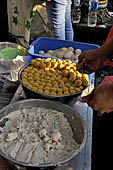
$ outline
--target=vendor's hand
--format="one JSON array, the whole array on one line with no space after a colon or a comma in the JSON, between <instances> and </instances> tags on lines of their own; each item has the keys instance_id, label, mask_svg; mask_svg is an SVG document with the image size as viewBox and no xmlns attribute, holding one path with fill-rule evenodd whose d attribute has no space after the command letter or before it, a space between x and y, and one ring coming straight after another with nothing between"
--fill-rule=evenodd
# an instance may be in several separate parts
<instances>
[{"instance_id":1,"label":"vendor's hand","mask_svg":"<svg viewBox=\"0 0 113 170\"><path fill-rule=\"evenodd\" d=\"M83 72L84 73L89 74L93 72L95 72L99 69L105 65L106 60L101 57L99 52L98 49L94 49L96 50L91 50L85 51L79 55L78 60L78 68L79 72Z\"/></svg>"},{"instance_id":2,"label":"vendor's hand","mask_svg":"<svg viewBox=\"0 0 113 170\"><path fill-rule=\"evenodd\" d=\"M82 97L79 96L78 99L80 102L87 102L87 103L91 108L92 106L92 109L96 110L101 114L103 114L105 112L109 113L109 112L113 111L113 84L111 83L106 83L102 84L96 87L89 95Z\"/></svg>"}]
</instances>

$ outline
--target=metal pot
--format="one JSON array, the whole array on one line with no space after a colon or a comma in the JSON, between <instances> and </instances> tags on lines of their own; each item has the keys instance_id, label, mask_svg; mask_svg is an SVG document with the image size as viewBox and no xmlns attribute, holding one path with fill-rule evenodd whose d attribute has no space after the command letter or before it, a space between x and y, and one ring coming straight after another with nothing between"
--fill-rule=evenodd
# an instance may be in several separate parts
<instances>
[{"instance_id":1,"label":"metal pot","mask_svg":"<svg viewBox=\"0 0 113 170\"><path fill-rule=\"evenodd\" d=\"M7 162L15 168L17 169L28 170L44 169L48 170L54 169L57 167L62 166L62 167L68 164L70 160L71 160L77 156L80 151L81 151L84 146L86 142L87 134L87 129L83 120L79 114L74 110L68 106L63 104L59 102L54 102L49 100L35 99L26 99L28 100L24 100L18 101L5 107L1 110L0 111L0 119L14 111L24 108L28 108L36 106L37 107L44 107L48 109L54 109L63 112L67 118L72 128L73 134L74 139L76 140L80 147L70 156L60 161L55 163L39 164L32 164L28 163L20 162L9 157L5 155L5 153L0 152L0 156L1 156L7 160ZM1 127L4 126L4 122L1 124L0 125ZM6 119L2 121L7 121Z\"/></svg>"},{"instance_id":2,"label":"metal pot","mask_svg":"<svg viewBox=\"0 0 113 170\"><path fill-rule=\"evenodd\" d=\"M75 94L60 96L48 95L36 92L25 86L21 80L21 75L24 69L30 65L31 64L28 64L24 66L19 70L18 75L18 79L19 81L22 85L24 91L27 98L39 98L44 99L55 100L65 103L67 103L74 98L78 98L76 97L78 96L82 93L84 89L87 89L85 88L79 92Z\"/></svg>"}]
</instances>

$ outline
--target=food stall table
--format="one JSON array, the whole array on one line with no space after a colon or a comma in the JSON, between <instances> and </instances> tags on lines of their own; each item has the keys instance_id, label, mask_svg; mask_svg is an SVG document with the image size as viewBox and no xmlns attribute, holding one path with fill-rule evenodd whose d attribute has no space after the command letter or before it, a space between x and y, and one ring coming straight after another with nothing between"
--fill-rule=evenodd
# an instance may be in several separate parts
<instances>
[{"instance_id":1,"label":"food stall table","mask_svg":"<svg viewBox=\"0 0 113 170\"><path fill-rule=\"evenodd\" d=\"M64 166L65 167L59 167L55 169L58 170L91 170L91 163L92 147L92 132L93 116L93 111L86 103L82 103L77 100L78 99L73 99L67 104L79 113L85 122L85 123L87 127L87 140L85 146L82 150L74 159L69 162L69 164ZM25 94L24 93L21 84L18 88L11 101L12 102L22 99L26 98ZM12 170L9 166L8 167L5 161L3 161L0 157L0 170L7 168L7 170ZM3 168L4 167L6 168Z\"/></svg>"}]
</instances>

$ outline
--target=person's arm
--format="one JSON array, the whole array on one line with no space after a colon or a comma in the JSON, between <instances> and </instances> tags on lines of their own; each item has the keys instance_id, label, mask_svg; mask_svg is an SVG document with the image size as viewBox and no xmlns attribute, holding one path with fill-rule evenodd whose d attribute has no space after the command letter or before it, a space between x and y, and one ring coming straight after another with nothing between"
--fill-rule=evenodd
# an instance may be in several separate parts
<instances>
[{"instance_id":1,"label":"person's arm","mask_svg":"<svg viewBox=\"0 0 113 170\"><path fill-rule=\"evenodd\" d=\"M113 37L110 38L112 39L108 39L110 40L106 42L99 48L92 50L84 51L83 54L82 52L78 58L78 68L80 72L86 73L90 74L89 73L95 72L99 69L104 66L108 58L112 57L113 55Z\"/></svg>"},{"instance_id":2,"label":"person's arm","mask_svg":"<svg viewBox=\"0 0 113 170\"><path fill-rule=\"evenodd\" d=\"M78 99L80 102L86 102L91 108L92 106L92 109L96 110L101 114L105 113L105 112L109 113L113 111L113 83L105 83L103 84L102 84L96 87L89 95L82 97L79 96Z\"/></svg>"}]
</instances>

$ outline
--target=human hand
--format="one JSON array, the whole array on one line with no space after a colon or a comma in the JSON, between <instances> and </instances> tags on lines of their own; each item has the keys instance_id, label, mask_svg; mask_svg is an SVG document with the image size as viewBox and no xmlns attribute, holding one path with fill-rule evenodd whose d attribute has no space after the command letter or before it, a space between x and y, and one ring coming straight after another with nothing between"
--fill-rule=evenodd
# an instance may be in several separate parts
<instances>
[{"instance_id":1,"label":"human hand","mask_svg":"<svg viewBox=\"0 0 113 170\"><path fill-rule=\"evenodd\" d=\"M111 83L103 83L105 84L101 84L94 89L89 95L82 97L79 96L78 99L80 102L87 102L87 103L91 108L92 106L92 109L96 110L101 114L105 113L105 112L109 113L109 112L113 111L113 84Z\"/></svg>"},{"instance_id":2,"label":"human hand","mask_svg":"<svg viewBox=\"0 0 113 170\"><path fill-rule=\"evenodd\" d=\"M96 50L91 50L85 51L79 55L78 60L77 69L78 67L79 72L82 72L88 74L95 72L99 69L105 65L106 59L105 60L102 56L101 58L101 54L100 54L98 49L94 49Z\"/></svg>"}]
</instances>

